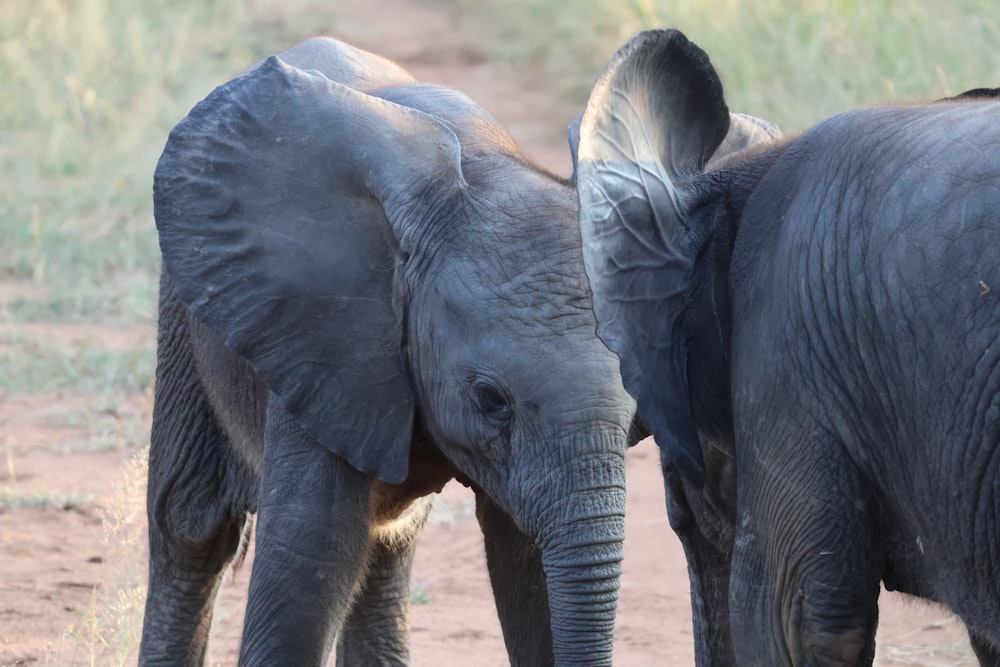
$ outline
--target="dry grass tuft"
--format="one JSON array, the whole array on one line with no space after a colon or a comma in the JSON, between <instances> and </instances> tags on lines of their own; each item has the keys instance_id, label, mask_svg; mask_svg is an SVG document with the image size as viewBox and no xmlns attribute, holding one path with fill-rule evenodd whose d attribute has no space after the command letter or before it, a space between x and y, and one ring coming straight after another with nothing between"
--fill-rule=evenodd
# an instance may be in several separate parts
<instances>
[{"instance_id":1,"label":"dry grass tuft","mask_svg":"<svg viewBox=\"0 0 1000 667\"><path fill-rule=\"evenodd\" d=\"M125 464L114 486L113 500L101 513L105 554L100 585L94 588L89 606L79 612L79 619L65 631L56 654L62 656L71 655L73 665L120 666L135 664L138 654L146 587L144 562L146 554L144 500L148 449L143 448Z\"/></svg>"}]
</instances>

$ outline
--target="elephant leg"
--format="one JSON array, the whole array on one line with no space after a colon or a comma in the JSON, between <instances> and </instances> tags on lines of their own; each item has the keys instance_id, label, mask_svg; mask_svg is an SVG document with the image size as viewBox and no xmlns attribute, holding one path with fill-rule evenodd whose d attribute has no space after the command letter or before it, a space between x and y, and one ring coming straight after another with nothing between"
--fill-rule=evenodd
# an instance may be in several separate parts
<instances>
[{"instance_id":1,"label":"elephant leg","mask_svg":"<svg viewBox=\"0 0 1000 667\"><path fill-rule=\"evenodd\" d=\"M969 628L970 643L981 667L1000 667L1000 650L994 644Z\"/></svg>"},{"instance_id":2,"label":"elephant leg","mask_svg":"<svg viewBox=\"0 0 1000 667\"><path fill-rule=\"evenodd\" d=\"M725 667L735 665L730 627L729 602L729 586L732 557L732 526L736 523L728 508L735 506L735 480L730 487L720 483L707 483L699 490L688 489L677 470L673 467L665 450L661 450L661 461L665 488L666 504L671 526L682 543L688 567L695 651L695 664L699 666ZM721 492L724 487L731 492L726 496Z\"/></svg>"},{"instance_id":3,"label":"elephant leg","mask_svg":"<svg viewBox=\"0 0 1000 667\"><path fill-rule=\"evenodd\" d=\"M509 516L480 490L476 492L476 514L483 533L487 563L502 631L512 667L550 665L554 663L550 613L546 578L542 567L541 552L532 539L520 531Z\"/></svg>"},{"instance_id":4,"label":"elephant leg","mask_svg":"<svg viewBox=\"0 0 1000 667\"><path fill-rule=\"evenodd\" d=\"M688 566L695 641L696 664L700 666L710 665L714 667L732 666L736 664L732 646L728 603L729 587L730 559L700 533L694 532L681 538Z\"/></svg>"},{"instance_id":5,"label":"elephant leg","mask_svg":"<svg viewBox=\"0 0 1000 667\"><path fill-rule=\"evenodd\" d=\"M251 575L240 659L240 666L269 665L324 666L336 635L347 615L351 598L362 575L369 542L369 491L371 479L329 452L304 433L272 396L267 409L256 537L256 552Z\"/></svg>"},{"instance_id":6,"label":"elephant leg","mask_svg":"<svg viewBox=\"0 0 1000 667\"><path fill-rule=\"evenodd\" d=\"M412 504L402 516L386 525L374 528L367 561L368 567L364 580L356 594L349 616L338 638L337 653L337 665L341 667L405 666L410 664L409 633L409 613L411 594L411 574L417 539L433 503L430 496L425 496Z\"/></svg>"},{"instance_id":7,"label":"elephant leg","mask_svg":"<svg viewBox=\"0 0 1000 667\"><path fill-rule=\"evenodd\" d=\"M237 460L194 376L182 372L191 367L175 359L161 357L157 378L149 461L147 500L149 552L149 577L139 661L139 665L203 665L215 596L225 568L236 551L253 505L252 496L256 477Z\"/></svg>"},{"instance_id":8,"label":"elephant leg","mask_svg":"<svg viewBox=\"0 0 1000 667\"><path fill-rule=\"evenodd\" d=\"M779 440L790 445L775 449L777 460L768 460L768 446L749 439L739 463L737 524L730 589L730 613L737 664L833 666L871 665L873 661L881 562L876 536L878 510L866 495L861 481L839 442Z\"/></svg>"}]
</instances>

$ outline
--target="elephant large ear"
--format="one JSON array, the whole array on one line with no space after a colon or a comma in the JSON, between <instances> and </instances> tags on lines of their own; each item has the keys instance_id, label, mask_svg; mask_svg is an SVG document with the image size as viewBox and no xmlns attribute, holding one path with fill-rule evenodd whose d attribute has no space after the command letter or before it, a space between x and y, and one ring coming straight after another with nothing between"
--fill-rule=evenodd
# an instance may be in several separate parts
<instances>
[{"instance_id":1,"label":"elephant large ear","mask_svg":"<svg viewBox=\"0 0 1000 667\"><path fill-rule=\"evenodd\" d=\"M637 400L639 411L672 464L696 485L702 483L704 464L689 397L686 341L678 323L692 293L692 274L701 230L689 228L689 208L694 195L689 181L702 174L706 163L726 136L730 119L719 80L706 54L678 31L650 31L641 33L620 49L595 84L581 122L577 172L585 266L592 288L599 335L620 358L624 385Z\"/></svg>"},{"instance_id":2,"label":"elephant large ear","mask_svg":"<svg viewBox=\"0 0 1000 667\"><path fill-rule=\"evenodd\" d=\"M425 113L407 109L291 67L273 56L259 67L216 89L172 131L157 167L154 184L154 210L165 267L183 300L230 348L248 360L270 390L317 441L360 470L393 484L406 476L415 402L402 355L404 306L397 290L396 265L406 259L419 221L428 218L461 185L460 148L454 134Z\"/></svg>"},{"instance_id":3,"label":"elephant large ear","mask_svg":"<svg viewBox=\"0 0 1000 667\"><path fill-rule=\"evenodd\" d=\"M729 129L723 141L713 154L705 169L711 171L736 154L754 147L771 144L779 141L784 137L777 125L763 119L740 113L730 113L730 122ZM577 182L578 152L580 137L581 112L567 127L567 136L572 162L573 171L569 180L572 184Z\"/></svg>"}]
</instances>

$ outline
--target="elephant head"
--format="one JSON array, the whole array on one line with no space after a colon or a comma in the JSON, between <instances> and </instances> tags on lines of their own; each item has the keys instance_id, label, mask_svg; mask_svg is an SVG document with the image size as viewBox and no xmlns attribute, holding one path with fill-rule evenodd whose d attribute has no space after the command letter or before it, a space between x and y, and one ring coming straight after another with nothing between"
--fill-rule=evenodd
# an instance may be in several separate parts
<instances>
[{"instance_id":1,"label":"elephant head","mask_svg":"<svg viewBox=\"0 0 1000 667\"><path fill-rule=\"evenodd\" d=\"M575 189L531 165L508 134L491 116L458 92L418 83L396 65L330 40L316 40L281 57L274 57L214 91L172 131L155 176L155 213L165 269L189 309L245 360L293 419L321 447L388 486L416 482L414 439L428 439L469 483L486 493L540 549L551 613L553 657L558 664L609 664L623 535L625 447L634 404L622 388L615 358L597 337L581 256Z\"/></svg>"}]
</instances>

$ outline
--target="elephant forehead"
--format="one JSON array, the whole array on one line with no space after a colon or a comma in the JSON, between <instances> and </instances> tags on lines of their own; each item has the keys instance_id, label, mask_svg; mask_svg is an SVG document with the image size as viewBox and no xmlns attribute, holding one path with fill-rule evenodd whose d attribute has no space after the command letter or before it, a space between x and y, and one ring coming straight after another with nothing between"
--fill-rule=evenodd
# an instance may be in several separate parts
<instances>
[{"instance_id":1,"label":"elephant forehead","mask_svg":"<svg viewBox=\"0 0 1000 667\"><path fill-rule=\"evenodd\" d=\"M558 409L562 397L585 391L586 400L577 394L573 411L594 408L593 401L625 405L630 401L621 386L617 359L597 337L595 320L583 279L575 276L554 276L538 270L509 276L473 271L460 265L451 267L433 284L424 285L426 298L410 307L408 339L412 362L428 373L417 372L417 377L434 382L448 376L447 386L456 386L479 374L489 375L506 387L518 401Z\"/></svg>"},{"instance_id":2,"label":"elephant forehead","mask_svg":"<svg viewBox=\"0 0 1000 667\"><path fill-rule=\"evenodd\" d=\"M553 266L552 262L527 266L497 260L481 261L471 259L446 268L440 275L441 284L436 292L440 295L442 310L447 322L473 333L477 328L499 332L510 331L515 337L526 335L529 327L540 327L558 335L579 327L593 329L596 324L591 308L590 296L582 271L570 272L563 266Z\"/></svg>"}]
</instances>

